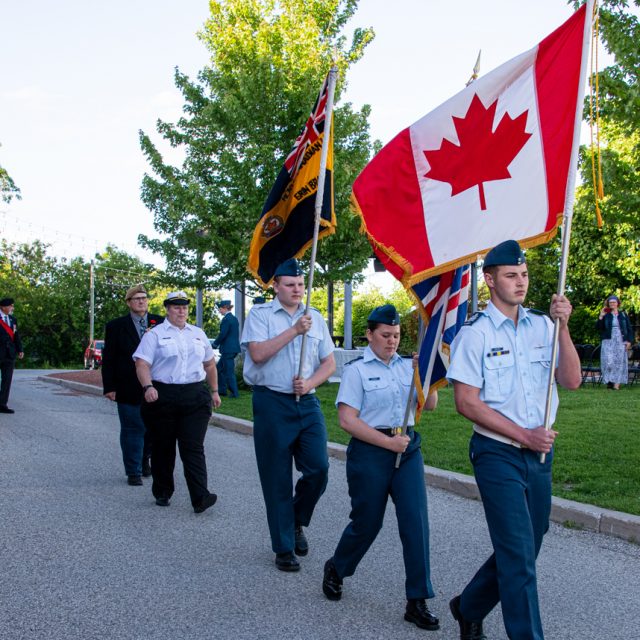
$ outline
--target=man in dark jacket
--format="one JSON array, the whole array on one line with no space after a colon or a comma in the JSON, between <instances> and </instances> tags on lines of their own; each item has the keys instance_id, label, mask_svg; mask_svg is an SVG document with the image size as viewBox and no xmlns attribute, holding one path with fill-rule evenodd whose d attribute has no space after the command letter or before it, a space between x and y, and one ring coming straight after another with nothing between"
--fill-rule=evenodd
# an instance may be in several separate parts
<instances>
[{"instance_id":1,"label":"man in dark jacket","mask_svg":"<svg viewBox=\"0 0 640 640\"><path fill-rule=\"evenodd\" d=\"M219 312L223 316L220 326L220 333L213 343L213 347L219 349L220 353L220 357L217 364L219 392L221 396L227 396L227 386L231 397L237 398L239 394L235 372L235 357L240 352L239 333L239 323L237 319L231 312L233 306L230 300L222 300L217 304Z\"/></svg>"},{"instance_id":2,"label":"man in dark jacket","mask_svg":"<svg viewBox=\"0 0 640 640\"><path fill-rule=\"evenodd\" d=\"M13 316L14 304L14 300L8 297L0 299L0 413L12 414L15 412L7 406L16 357L21 360L24 355L21 341L17 327L17 322Z\"/></svg>"},{"instance_id":3,"label":"man in dark jacket","mask_svg":"<svg viewBox=\"0 0 640 640\"><path fill-rule=\"evenodd\" d=\"M109 399L116 402L121 426L120 442L125 470L130 485L139 486L143 484L142 476L151 476L150 458L151 454L150 438L146 436L146 430L140 414L143 392L137 377L132 356L145 332L163 321L163 317L148 313L148 299L146 291L141 284L127 290L125 301L131 312L126 315L108 322L105 329L105 341L102 364L103 393Z\"/></svg>"}]
</instances>

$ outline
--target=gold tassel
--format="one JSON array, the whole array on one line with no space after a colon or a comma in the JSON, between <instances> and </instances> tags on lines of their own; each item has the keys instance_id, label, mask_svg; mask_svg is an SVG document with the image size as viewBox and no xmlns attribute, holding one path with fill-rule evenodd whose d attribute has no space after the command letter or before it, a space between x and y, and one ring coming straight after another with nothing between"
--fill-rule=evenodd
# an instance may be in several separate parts
<instances>
[{"instance_id":1,"label":"gold tassel","mask_svg":"<svg viewBox=\"0 0 640 640\"><path fill-rule=\"evenodd\" d=\"M594 5L592 43L590 61L590 94L589 98L590 118L591 153L592 175L597 224L599 229L604 225L599 204L604 198L604 187L603 183L600 138L598 58L599 26L599 15L597 1ZM595 142L594 139L594 118L595 120Z\"/></svg>"}]
</instances>

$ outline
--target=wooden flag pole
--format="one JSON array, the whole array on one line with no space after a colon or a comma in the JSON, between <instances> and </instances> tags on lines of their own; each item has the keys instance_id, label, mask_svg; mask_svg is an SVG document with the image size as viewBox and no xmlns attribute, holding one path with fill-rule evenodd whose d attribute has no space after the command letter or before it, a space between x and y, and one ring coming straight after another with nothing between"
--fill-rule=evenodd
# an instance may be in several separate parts
<instances>
[{"instance_id":1,"label":"wooden flag pole","mask_svg":"<svg viewBox=\"0 0 640 640\"><path fill-rule=\"evenodd\" d=\"M575 116L571 158L566 191L562 230L562 251L558 282L557 295L564 295L566 283L566 274L567 270L575 194L575 186L577 171L577 162L580 139L580 132L583 110L583 101L585 86L587 62L593 17L594 0L587 0L580 76L579 80L578 97ZM555 319L553 340L544 418L544 430L551 430L550 420L557 354L560 325L559 319ZM540 453L540 462L545 463L546 453Z\"/></svg>"},{"instance_id":2,"label":"wooden flag pole","mask_svg":"<svg viewBox=\"0 0 640 640\"><path fill-rule=\"evenodd\" d=\"M325 123L317 190L315 202L315 211L314 230L307 288L307 295L304 315L309 315L314 275L321 215L322 211L327 160L331 136L332 118L335 86L337 81L338 69L334 63L329 73L327 100L325 112ZM307 331L302 336L299 365L297 378L302 378L307 338ZM300 396L296 395L296 401L300 400Z\"/></svg>"}]
</instances>

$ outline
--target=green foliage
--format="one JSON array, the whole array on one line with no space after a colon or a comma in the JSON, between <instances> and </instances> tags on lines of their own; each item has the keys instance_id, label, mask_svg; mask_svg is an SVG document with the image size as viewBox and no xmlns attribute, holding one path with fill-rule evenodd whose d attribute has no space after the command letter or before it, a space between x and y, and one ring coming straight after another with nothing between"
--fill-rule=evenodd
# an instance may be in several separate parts
<instances>
[{"instance_id":1,"label":"green foliage","mask_svg":"<svg viewBox=\"0 0 640 640\"><path fill-rule=\"evenodd\" d=\"M148 135L140 133L142 149L153 173L143 178L142 200L154 214L154 226L160 238L140 237L140 243L166 258L168 270L187 285L193 283L193 273L210 288L225 287L248 277L245 268L251 236L268 193L317 96L321 83L335 58L342 78L335 96L339 98L349 66L360 59L374 32L356 28L349 44L341 32L357 8L356 0L280 0L215 0L210 3L211 14L199 36L211 53L211 65L201 70L195 83L176 69L175 80L184 97L184 115L176 123L158 122L157 130L170 145L185 150L185 159L181 167L168 166ZM356 111L347 103L335 109L335 204L339 220L337 234L319 244L317 284L349 279L362 270L370 253L367 241L358 233L359 223L350 212L348 200L351 184L372 153L368 127L369 107ZM214 258L208 263L201 257L209 252Z\"/></svg>"},{"instance_id":2,"label":"green foliage","mask_svg":"<svg viewBox=\"0 0 640 640\"><path fill-rule=\"evenodd\" d=\"M600 0L601 34L606 50L614 56L616 63L599 72L600 134L605 198L599 203L605 227L597 229L590 148L584 147L580 150L579 166L582 182L576 192L566 287L567 294L574 307L571 323L572 336L575 342L598 342L598 337L594 328L595 318L607 295L614 293L620 296L623 308L629 313L633 324L640 323L640 286L637 275L640 271L640 182L637 175L640 162L640 85L638 76L640 68L640 28L636 11L630 9L628 0ZM546 310L551 294L557 290L557 275L560 262L560 242L557 238L549 244L527 252L531 283L528 300L531 305ZM585 119L589 122L590 114L588 98L585 102ZM640 6L640 0L632 0L636 7Z\"/></svg>"},{"instance_id":3,"label":"green foliage","mask_svg":"<svg viewBox=\"0 0 640 640\"><path fill-rule=\"evenodd\" d=\"M37 241L30 244L14 244L1 241L0 246L0 290L3 295L10 295L16 299L16 313L28 363L38 365L45 362L55 366L80 363L89 339L90 293L90 264L79 258L68 260L47 255L47 245ZM124 302L125 291L135 283L144 283L150 291L162 279L154 267L110 246L101 254L95 256L94 264L95 338L102 338L104 325L108 320L125 314L128 310Z\"/></svg>"},{"instance_id":4,"label":"green foliage","mask_svg":"<svg viewBox=\"0 0 640 640\"><path fill-rule=\"evenodd\" d=\"M14 197L17 199L21 199L20 190L15 184L13 180L6 170L0 165L0 199L8 204Z\"/></svg>"}]
</instances>

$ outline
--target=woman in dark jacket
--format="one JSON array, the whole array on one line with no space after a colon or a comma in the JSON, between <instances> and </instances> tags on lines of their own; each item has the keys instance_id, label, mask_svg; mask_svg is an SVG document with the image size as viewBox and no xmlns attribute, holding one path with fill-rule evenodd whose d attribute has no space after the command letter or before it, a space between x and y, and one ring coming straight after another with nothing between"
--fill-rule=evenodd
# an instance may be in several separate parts
<instances>
[{"instance_id":1,"label":"woman in dark jacket","mask_svg":"<svg viewBox=\"0 0 640 640\"><path fill-rule=\"evenodd\" d=\"M610 389L619 390L620 384L628 383L628 358L627 351L630 347L634 337L630 321L628 315L619 308L620 302L618 296L612 295L607 298L605 307L600 312L596 325L601 337L601 366L603 379Z\"/></svg>"}]
</instances>

